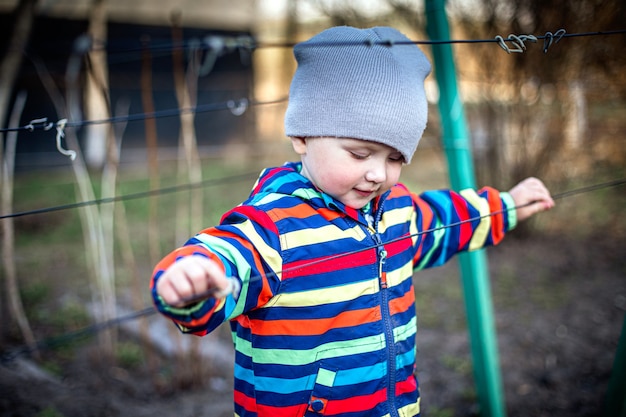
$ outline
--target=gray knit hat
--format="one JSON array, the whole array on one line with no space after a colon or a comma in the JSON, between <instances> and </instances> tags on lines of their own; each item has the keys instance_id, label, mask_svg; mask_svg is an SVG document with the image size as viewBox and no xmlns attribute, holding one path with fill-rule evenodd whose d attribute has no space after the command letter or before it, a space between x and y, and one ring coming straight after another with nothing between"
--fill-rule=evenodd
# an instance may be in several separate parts
<instances>
[{"instance_id":1,"label":"gray knit hat","mask_svg":"<svg viewBox=\"0 0 626 417\"><path fill-rule=\"evenodd\" d=\"M424 88L424 80L431 70L430 63L420 49L397 30L387 27L364 29L343 26L328 29L310 39L295 46L294 53L298 66L291 84L289 103L285 117L285 131L287 136L302 137L341 137L368 140L388 145L401 152L406 162L410 162L425 128L427 120L427 104Z\"/></svg>"}]
</instances>

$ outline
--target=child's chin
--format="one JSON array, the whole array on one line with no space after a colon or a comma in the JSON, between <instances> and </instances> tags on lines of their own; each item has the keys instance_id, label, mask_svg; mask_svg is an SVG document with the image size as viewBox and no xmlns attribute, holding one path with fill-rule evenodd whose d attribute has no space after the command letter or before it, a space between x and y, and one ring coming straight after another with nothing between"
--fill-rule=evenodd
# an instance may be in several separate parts
<instances>
[{"instance_id":1,"label":"child's chin","mask_svg":"<svg viewBox=\"0 0 626 417\"><path fill-rule=\"evenodd\" d=\"M370 201L365 201L363 202L352 202L344 203L346 206L356 210L359 210L366 206L369 202Z\"/></svg>"}]
</instances>

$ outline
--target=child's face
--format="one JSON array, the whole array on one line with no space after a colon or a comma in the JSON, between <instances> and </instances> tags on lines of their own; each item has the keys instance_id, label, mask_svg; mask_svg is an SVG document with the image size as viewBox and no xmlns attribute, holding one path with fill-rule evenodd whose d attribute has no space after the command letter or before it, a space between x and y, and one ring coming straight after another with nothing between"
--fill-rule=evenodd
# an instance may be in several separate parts
<instances>
[{"instance_id":1,"label":"child's face","mask_svg":"<svg viewBox=\"0 0 626 417\"><path fill-rule=\"evenodd\" d=\"M360 209L373 199L390 189L399 179L404 159L401 153L389 146L373 142L355 139L322 137L310 138L304 138L292 137L292 143L295 151L301 156L302 164L302 175L311 180L316 187L348 206L356 209Z\"/></svg>"}]
</instances>

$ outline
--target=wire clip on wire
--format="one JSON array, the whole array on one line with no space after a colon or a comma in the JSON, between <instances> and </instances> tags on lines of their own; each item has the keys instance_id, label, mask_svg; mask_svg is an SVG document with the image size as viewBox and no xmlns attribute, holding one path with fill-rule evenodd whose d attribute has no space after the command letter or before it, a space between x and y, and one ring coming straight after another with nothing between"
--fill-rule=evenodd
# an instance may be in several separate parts
<instances>
[{"instance_id":1,"label":"wire clip on wire","mask_svg":"<svg viewBox=\"0 0 626 417\"><path fill-rule=\"evenodd\" d=\"M228 280L229 286L222 290L214 292L214 297L220 299L224 298L227 296L232 294L235 299L239 298L239 294L241 289L241 284L237 279L230 277Z\"/></svg>"},{"instance_id":2,"label":"wire clip on wire","mask_svg":"<svg viewBox=\"0 0 626 417\"><path fill-rule=\"evenodd\" d=\"M554 43L555 44L559 42L566 33L565 29L559 29L556 33L552 34L552 32L547 31L544 37L544 41L543 52L546 53L551 45Z\"/></svg>"},{"instance_id":3,"label":"wire clip on wire","mask_svg":"<svg viewBox=\"0 0 626 417\"><path fill-rule=\"evenodd\" d=\"M223 36L209 35L204 38L200 43L193 42L193 47L196 48L202 46L207 50L205 57L200 67L199 76L207 76L213 68L217 59L225 54L238 50L240 54L240 60L243 65L249 65L250 59L250 53L253 48L253 40L250 36L228 37Z\"/></svg>"},{"instance_id":4,"label":"wire clip on wire","mask_svg":"<svg viewBox=\"0 0 626 417\"><path fill-rule=\"evenodd\" d=\"M499 46L509 54L513 52L516 53L522 53L526 51L526 47L525 42L537 42L537 37L533 35L520 35L510 34L505 40L502 36L498 35L494 38L498 41ZM509 41L513 44L514 48L509 48L505 41Z\"/></svg>"},{"instance_id":5,"label":"wire clip on wire","mask_svg":"<svg viewBox=\"0 0 626 417\"><path fill-rule=\"evenodd\" d=\"M63 148L61 144L61 140L65 135L64 129L67 123L67 119L62 119L57 122L56 127L57 132L56 137L56 143L57 149L60 153L64 155L69 156L73 162L76 158L76 152L72 150L68 150Z\"/></svg>"},{"instance_id":6,"label":"wire clip on wire","mask_svg":"<svg viewBox=\"0 0 626 417\"><path fill-rule=\"evenodd\" d=\"M45 118L34 119L30 121L27 125L25 125L23 129L31 132L35 130L36 129L42 129L45 131L52 129L53 126L54 128L54 123L50 122L47 121L47 117L43 117Z\"/></svg>"},{"instance_id":7,"label":"wire clip on wire","mask_svg":"<svg viewBox=\"0 0 626 417\"><path fill-rule=\"evenodd\" d=\"M236 116L240 116L244 114L246 111L248 107L248 101L245 97L236 102L234 100L230 100L227 102L227 106L231 113Z\"/></svg>"}]
</instances>

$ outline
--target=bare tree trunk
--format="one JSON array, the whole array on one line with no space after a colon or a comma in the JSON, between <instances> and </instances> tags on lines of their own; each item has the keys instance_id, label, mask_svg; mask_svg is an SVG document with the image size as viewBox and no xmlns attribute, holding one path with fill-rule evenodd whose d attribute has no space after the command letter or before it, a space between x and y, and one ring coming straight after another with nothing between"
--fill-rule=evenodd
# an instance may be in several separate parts
<instances>
[{"instance_id":1,"label":"bare tree trunk","mask_svg":"<svg viewBox=\"0 0 626 417\"><path fill-rule=\"evenodd\" d=\"M158 171L158 142L156 122L154 118L146 118L144 122L146 134L146 145L150 186L150 190L157 190L161 184ZM144 114L153 114L155 110L152 94L152 60L150 50L149 38L144 38L143 43L141 83L142 101ZM148 240L150 264L154 265L158 262L160 255L160 230L158 217L159 197L154 197L149 200ZM148 365L152 372L154 386L158 384L156 375L157 359L149 337L149 324L146 318L142 317L139 324L141 341L144 349L147 353ZM133 290L136 294L133 298L136 303L133 307L138 310L141 306L141 296L145 291L143 282L136 271L136 267L130 244L130 237L125 239L127 248L122 248L122 253L129 255L127 263L133 272ZM125 226L122 230L129 230ZM125 217L119 218L125 221Z\"/></svg>"},{"instance_id":2,"label":"bare tree trunk","mask_svg":"<svg viewBox=\"0 0 626 417\"><path fill-rule=\"evenodd\" d=\"M202 181L202 172L198 149L194 122L195 114L190 111L183 111L180 116L181 128L179 147L179 167L178 171L180 183L198 183ZM197 83L199 67L197 52L193 51L186 76L184 69L184 62L181 48L176 47L173 51L173 69L176 93L179 108L185 110L193 109L197 103ZM177 217L181 222L177 228L178 241L181 241L199 230L202 225L202 192L191 190L186 193L181 193L179 203L177 207ZM194 385L202 383L202 362L199 351L199 340L190 340L190 352L183 360L187 360L190 373L190 382ZM173 41L175 45L182 45L182 31L175 20L172 27ZM186 386L187 382L183 374L178 376L182 378L181 384Z\"/></svg>"},{"instance_id":3,"label":"bare tree trunk","mask_svg":"<svg viewBox=\"0 0 626 417\"><path fill-rule=\"evenodd\" d=\"M79 210L83 227L84 238L87 251L87 261L95 283L92 289L92 296L95 306L100 306L100 312L102 321L113 319L115 315L115 304L111 305L111 299L114 299L110 283L113 282L113 273L107 260L107 253L101 213L96 206L85 206ZM76 150L76 157L72 164L76 180L77 192L82 201L96 200L89 172L80 149L79 142L74 130L70 129L66 134L66 140L70 148ZM68 112L74 120L81 111L77 103L78 89L77 83L79 68L76 62L68 64L68 68L74 65L78 67L68 71L67 76L68 100L67 104ZM99 333L99 347L104 358L109 359L113 357L114 347L113 331L105 331ZM79 56L72 56L69 60L79 60Z\"/></svg>"},{"instance_id":4,"label":"bare tree trunk","mask_svg":"<svg viewBox=\"0 0 626 417\"><path fill-rule=\"evenodd\" d=\"M98 46L104 43L107 37L107 29L106 0L94 0L90 15L89 32L92 42L92 47L87 56L90 64L86 76L86 114L88 120L100 120L107 119L111 116L107 61L106 52ZM102 186L102 198L115 198L117 172L119 164L119 151L111 124L92 124L87 131L87 137L85 151L85 158L88 165L95 166L104 166L101 182ZM116 316L116 303L114 267L114 217L115 203L110 203L99 206L100 221L102 232L102 246L101 251L104 257L99 259L100 271L98 283L101 298L103 318L108 321ZM102 338L111 344L111 349L115 350L117 338L117 332L114 327L106 330Z\"/></svg>"},{"instance_id":5,"label":"bare tree trunk","mask_svg":"<svg viewBox=\"0 0 626 417\"><path fill-rule=\"evenodd\" d=\"M99 46L105 44L107 37L107 21L106 0L93 0L93 4L90 12L88 32L94 46L87 54L90 65L90 70L86 75L85 98L85 112L87 120L101 120L109 118L111 113L108 94L109 88L106 50ZM102 168L107 156L107 143L109 139L109 124L93 124L86 127L87 137L85 144L85 159L88 165L93 168Z\"/></svg>"},{"instance_id":6,"label":"bare tree trunk","mask_svg":"<svg viewBox=\"0 0 626 417\"><path fill-rule=\"evenodd\" d=\"M23 56L22 52L28 42L30 35L34 18L34 8L37 0L21 0L15 12L15 26L11 37L8 41L8 49L0 64L0 127L4 127L15 80L17 76L22 60ZM2 160L4 139L2 133L0 133L0 160ZM0 314L3 314L5 309L3 297L0 296ZM3 339L5 320L0 328L0 343ZM0 174L0 181L2 181L2 174Z\"/></svg>"},{"instance_id":7,"label":"bare tree trunk","mask_svg":"<svg viewBox=\"0 0 626 417\"><path fill-rule=\"evenodd\" d=\"M158 170L158 141L156 123L155 118L146 118L144 122L146 134L146 144L150 185L151 190L159 189L160 181ZM149 39L145 38L142 59L141 87L143 110L145 114L152 114L155 110L152 94L152 60L150 50ZM149 211L148 240L150 259L152 265L156 264L161 256L160 245L160 237L158 219L158 214L159 198L156 197L149 200Z\"/></svg>"},{"instance_id":8,"label":"bare tree trunk","mask_svg":"<svg viewBox=\"0 0 626 417\"><path fill-rule=\"evenodd\" d=\"M188 110L196 107L197 97L197 87L198 69L197 58L194 51L186 76L185 74L182 48L175 47L173 51L173 69L178 107L185 110L180 114L181 129L179 145L179 182L184 183L199 183L202 179L202 174L194 122L195 114ZM181 193L181 202L185 195L189 199L178 206L181 210L179 218L188 221L186 227L182 227L177 231L179 242L200 229L202 216L202 194L192 190L186 193ZM182 45L182 32L175 22L173 29L173 41L175 45ZM185 206L189 210L185 215Z\"/></svg>"},{"instance_id":9,"label":"bare tree trunk","mask_svg":"<svg viewBox=\"0 0 626 417\"><path fill-rule=\"evenodd\" d=\"M13 218L4 218L2 222L3 239L2 244L2 259L6 282L6 290L11 317L17 322L26 343L33 351L35 357L39 358L39 354L36 349L36 342L24 310L20 295L15 263L14 228ZM12 212L13 200L13 181L15 150L16 146L17 132L11 132L8 136L2 167L3 174L2 191L2 206L0 212L6 214ZM10 122L10 126L18 126L19 122L26 100L26 93L22 92L17 96Z\"/></svg>"},{"instance_id":10,"label":"bare tree trunk","mask_svg":"<svg viewBox=\"0 0 626 417\"><path fill-rule=\"evenodd\" d=\"M86 260L91 278L94 284L92 288L92 299L95 306L104 306L106 298L100 287L100 283L106 281L101 277L106 277L113 272L108 270L108 265L104 260L106 256L104 250L105 246L101 220L97 206L83 206L79 211L81 219L86 250ZM32 60L43 84L49 94L58 115L69 114L72 120L80 120L80 108L78 104L78 81L82 56L82 51L76 51L70 58L66 74L67 92L67 103L44 65L39 60ZM78 139L73 129L69 129L65 134L66 141L71 149L75 150L76 154L72 166L77 183L77 192L82 201L96 200L88 171L80 149ZM111 357L113 353L112 341L109 332L102 332L99 337L101 338L99 346L104 357ZM105 316L104 320L114 318ZM106 314L103 307L101 313Z\"/></svg>"},{"instance_id":11,"label":"bare tree trunk","mask_svg":"<svg viewBox=\"0 0 626 417\"><path fill-rule=\"evenodd\" d=\"M9 47L5 56L0 64L0 127L5 126L6 116L13 89L13 86L23 58L23 51L29 39L34 18L34 8L37 0L21 0L15 14L15 24L11 39L8 42Z\"/></svg>"}]
</instances>

